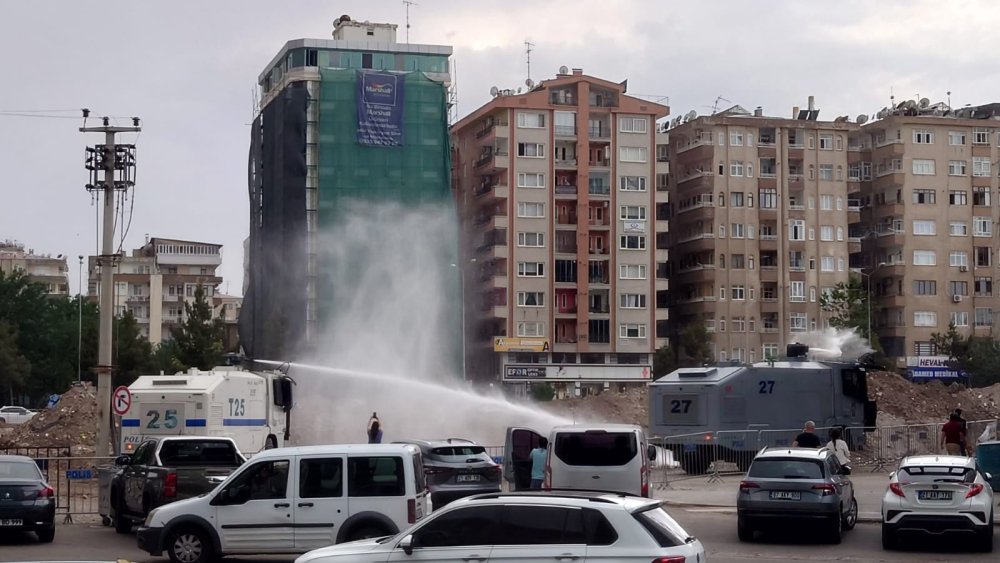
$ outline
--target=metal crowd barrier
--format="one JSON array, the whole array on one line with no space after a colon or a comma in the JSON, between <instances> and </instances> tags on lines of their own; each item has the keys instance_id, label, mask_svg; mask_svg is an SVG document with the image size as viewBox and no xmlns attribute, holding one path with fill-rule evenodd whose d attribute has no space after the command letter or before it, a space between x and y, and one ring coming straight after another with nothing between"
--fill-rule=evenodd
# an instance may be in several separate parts
<instances>
[{"instance_id":1,"label":"metal crowd barrier","mask_svg":"<svg viewBox=\"0 0 1000 563\"><path fill-rule=\"evenodd\" d=\"M63 517L64 523L73 523L73 516L100 516L99 468L113 466L114 457L98 457L91 455L73 455L71 448L65 447L14 447L0 449L0 454L15 455L22 455L33 458L49 485L56 491L56 514Z\"/></svg>"}]
</instances>

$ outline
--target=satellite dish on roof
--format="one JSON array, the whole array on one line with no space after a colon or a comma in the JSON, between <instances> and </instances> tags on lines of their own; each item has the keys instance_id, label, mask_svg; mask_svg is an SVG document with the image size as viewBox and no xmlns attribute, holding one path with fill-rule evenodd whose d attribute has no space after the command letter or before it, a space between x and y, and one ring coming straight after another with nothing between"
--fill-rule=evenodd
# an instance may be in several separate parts
<instances>
[{"instance_id":1,"label":"satellite dish on roof","mask_svg":"<svg viewBox=\"0 0 1000 563\"><path fill-rule=\"evenodd\" d=\"M490 90L490 94L494 97L498 96L499 92L499 90L497 86L493 86Z\"/></svg>"},{"instance_id":2,"label":"satellite dish on roof","mask_svg":"<svg viewBox=\"0 0 1000 563\"><path fill-rule=\"evenodd\" d=\"M529 78L525 80L525 84L529 89L534 87L534 81L531 79Z\"/></svg>"},{"instance_id":3,"label":"satellite dish on roof","mask_svg":"<svg viewBox=\"0 0 1000 563\"><path fill-rule=\"evenodd\" d=\"M559 67L559 74L563 74L564 75L569 73L569 69L567 66L563 65Z\"/></svg>"},{"instance_id":4,"label":"satellite dish on roof","mask_svg":"<svg viewBox=\"0 0 1000 563\"><path fill-rule=\"evenodd\" d=\"M856 121L859 125L866 123L869 117L865 114L861 114L857 116Z\"/></svg>"},{"instance_id":5,"label":"satellite dish on roof","mask_svg":"<svg viewBox=\"0 0 1000 563\"><path fill-rule=\"evenodd\" d=\"M929 99L925 97L926 98L921 98L919 101L919 107L922 108L926 108L930 105L930 101Z\"/></svg>"},{"instance_id":6,"label":"satellite dish on roof","mask_svg":"<svg viewBox=\"0 0 1000 563\"><path fill-rule=\"evenodd\" d=\"M684 117L685 121L689 121L696 118L697 116L697 112L693 110L690 110Z\"/></svg>"}]
</instances>

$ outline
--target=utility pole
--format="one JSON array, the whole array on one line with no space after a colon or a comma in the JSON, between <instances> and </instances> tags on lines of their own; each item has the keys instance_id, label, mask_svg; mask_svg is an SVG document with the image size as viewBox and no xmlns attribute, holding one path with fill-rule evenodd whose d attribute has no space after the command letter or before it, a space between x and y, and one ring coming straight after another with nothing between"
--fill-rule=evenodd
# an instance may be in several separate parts
<instances>
[{"instance_id":1,"label":"utility pole","mask_svg":"<svg viewBox=\"0 0 1000 563\"><path fill-rule=\"evenodd\" d=\"M530 42L527 38L524 42L526 53L527 75L527 79L530 80L531 78L531 72L530 68L531 60L531 53L535 44Z\"/></svg>"},{"instance_id":2,"label":"utility pole","mask_svg":"<svg viewBox=\"0 0 1000 563\"><path fill-rule=\"evenodd\" d=\"M118 257L113 247L115 216L115 195L134 186L135 145L118 145L115 138L118 133L140 132L139 118L132 117L133 127L111 126L109 117L102 117L103 126L86 127L86 119L89 115L89 110L83 109L84 125L78 131L86 133L105 133L105 144L87 148L85 166L90 172L90 180L86 186L87 190L100 192L104 196L102 250L97 259L100 278L100 323L98 363L96 370L98 379L97 394L97 408L98 428L95 455L102 457L108 456L111 432L111 389L113 365L112 354L112 330L114 314L114 266ZM104 178L98 180L99 171Z\"/></svg>"},{"instance_id":3,"label":"utility pole","mask_svg":"<svg viewBox=\"0 0 1000 563\"><path fill-rule=\"evenodd\" d=\"M409 44L409 33L411 25L410 24L410 20L409 11L411 6L418 6L418 4L411 0L403 0L403 4L405 5L406 15L406 43Z\"/></svg>"}]
</instances>

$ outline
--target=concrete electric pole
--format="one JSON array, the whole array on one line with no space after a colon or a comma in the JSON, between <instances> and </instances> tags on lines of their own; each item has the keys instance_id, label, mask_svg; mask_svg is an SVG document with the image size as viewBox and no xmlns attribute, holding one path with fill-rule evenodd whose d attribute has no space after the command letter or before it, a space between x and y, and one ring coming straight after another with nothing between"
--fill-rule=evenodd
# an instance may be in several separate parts
<instances>
[{"instance_id":1,"label":"concrete electric pole","mask_svg":"<svg viewBox=\"0 0 1000 563\"><path fill-rule=\"evenodd\" d=\"M134 127L109 126L109 117L102 117L103 125L96 127L86 127L86 120L90 111L85 109L83 113L85 125L78 130L85 133L105 133L105 144L86 148L86 167L90 172L90 180L86 187L88 191L96 191L104 196L102 249L97 261L100 276L99 291L100 322L98 363L96 370L98 379L97 400L98 431L94 455L105 457L118 448L108 450L111 439L111 390L113 368L112 349L112 330L114 314L114 267L118 257L113 244L115 219L115 195L134 186L135 145L116 144L115 138L118 133L137 132L141 131L138 118L132 118ZM102 178L98 178L100 171Z\"/></svg>"}]
</instances>

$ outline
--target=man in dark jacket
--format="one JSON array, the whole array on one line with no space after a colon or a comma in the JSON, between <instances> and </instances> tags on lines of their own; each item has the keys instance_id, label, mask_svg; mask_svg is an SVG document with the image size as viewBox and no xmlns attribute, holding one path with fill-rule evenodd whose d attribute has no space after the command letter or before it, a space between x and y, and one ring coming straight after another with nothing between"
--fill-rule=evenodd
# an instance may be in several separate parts
<instances>
[{"instance_id":1,"label":"man in dark jacket","mask_svg":"<svg viewBox=\"0 0 1000 563\"><path fill-rule=\"evenodd\" d=\"M815 448L819 448L821 444L820 440L815 433L815 423L810 420L805 423L803 432L797 435L792 445L794 447Z\"/></svg>"},{"instance_id":2,"label":"man in dark jacket","mask_svg":"<svg viewBox=\"0 0 1000 563\"><path fill-rule=\"evenodd\" d=\"M960 444L960 453L964 456L968 456L968 445L969 441L968 430L968 423L962 416L963 412L961 408L956 408L954 412L958 416L958 421L961 425L964 438Z\"/></svg>"}]
</instances>

